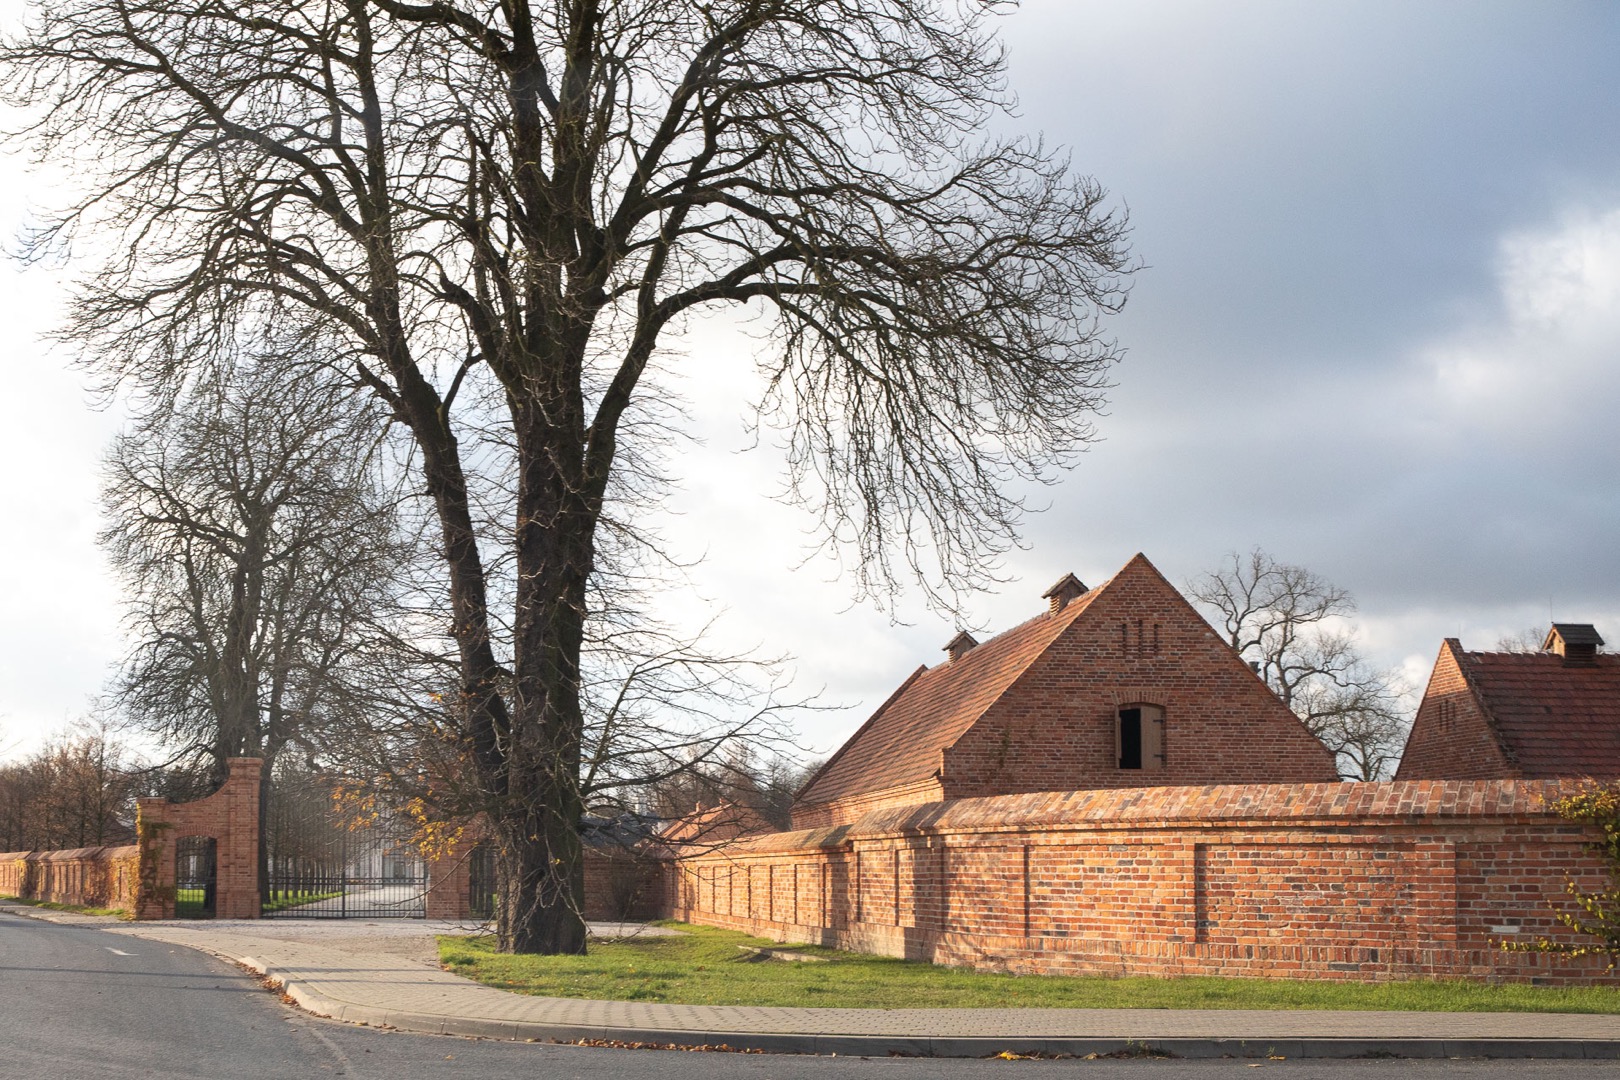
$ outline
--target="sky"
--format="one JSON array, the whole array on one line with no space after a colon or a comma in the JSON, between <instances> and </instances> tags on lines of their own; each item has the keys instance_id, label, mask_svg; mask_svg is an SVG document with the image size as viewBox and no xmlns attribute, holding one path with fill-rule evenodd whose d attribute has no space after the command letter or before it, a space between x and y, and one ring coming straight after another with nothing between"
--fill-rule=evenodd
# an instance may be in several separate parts
<instances>
[{"instance_id":1,"label":"sky","mask_svg":"<svg viewBox=\"0 0 1620 1080\"><path fill-rule=\"evenodd\" d=\"M965 623L983 639L1044 609L1040 593L1068 570L1096 585L1141 550L1177 584L1254 545L1349 589L1364 652L1421 685L1444 636L1476 649L1552 619L1591 622L1620 648L1620 641L1620 165L1620 6L1599 2L1335 3L1032 0L1000 23L1020 110L1002 126L1045 137L1129 211L1137 272L1128 306L1109 326L1126 351L1096 445L1049 490L1003 569L1007 584L970 602ZM906 596L893 614L857 603L834 562L806 556L808 517L771 499L782 476L746 430L748 339L715 319L683 345L692 441L680 447L668 534L682 553L705 558L667 605L682 620L719 615L723 639L794 657L795 690L835 707L803 718L800 738L810 753L829 753L920 663L935 664L958 627ZM97 464L121 414L93 407L83 374L42 338L61 317L66 271L0 264L0 341L9 374L0 434L0 755L23 752L92 705L120 651L118 592L95 545ZM0 151L0 237L9 237L51 182Z\"/></svg>"}]
</instances>

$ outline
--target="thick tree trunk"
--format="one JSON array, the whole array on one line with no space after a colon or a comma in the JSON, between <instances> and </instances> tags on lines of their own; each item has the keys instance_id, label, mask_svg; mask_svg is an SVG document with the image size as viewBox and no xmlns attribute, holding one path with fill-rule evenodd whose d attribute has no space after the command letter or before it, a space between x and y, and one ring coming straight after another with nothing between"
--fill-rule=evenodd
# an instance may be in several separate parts
<instances>
[{"instance_id":1,"label":"thick tree trunk","mask_svg":"<svg viewBox=\"0 0 1620 1080\"><path fill-rule=\"evenodd\" d=\"M521 801L526 805L514 805L511 819L495 822L499 845L498 868L497 946L502 953L585 954L586 930L583 915L584 893L583 864L578 825L578 798L565 791L556 791Z\"/></svg>"},{"instance_id":2,"label":"thick tree trunk","mask_svg":"<svg viewBox=\"0 0 1620 1080\"><path fill-rule=\"evenodd\" d=\"M506 759L508 867L500 888L508 899L497 925L502 951L584 954L582 823L584 808L579 778L584 725L580 693L580 667L585 625L586 585L593 563L596 510L582 493L580 450L583 443L580 402L569 390L579 354L562 352L539 366L550 376L564 376L540 402L522 402L514 409L519 453L515 547L517 579L511 691L512 733Z\"/></svg>"}]
</instances>

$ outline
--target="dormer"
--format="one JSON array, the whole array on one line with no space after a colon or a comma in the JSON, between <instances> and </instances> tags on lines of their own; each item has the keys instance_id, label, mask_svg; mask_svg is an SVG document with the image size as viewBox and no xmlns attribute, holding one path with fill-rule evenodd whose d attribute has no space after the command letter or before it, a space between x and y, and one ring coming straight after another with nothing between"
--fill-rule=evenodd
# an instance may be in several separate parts
<instances>
[{"instance_id":1,"label":"dormer","mask_svg":"<svg viewBox=\"0 0 1620 1080\"><path fill-rule=\"evenodd\" d=\"M1049 614L1055 614L1062 610L1066 605L1089 591L1085 585L1073 573L1067 573L1041 596L1050 602Z\"/></svg>"},{"instance_id":2,"label":"dormer","mask_svg":"<svg viewBox=\"0 0 1620 1080\"><path fill-rule=\"evenodd\" d=\"M948 655L948 662L954 662L978 645L978 641L969 633L965 630L958 633L944 648Z\"/></svg>"},{"instance_id":3,"label":"dormer","mask_svg":"<svg viewBox=\"0 0 1620 1080\"><path fill-rule=\"evenodd\" d=\"M1543 651L1553 652L1562 657L1566 665L1594 664L1598 649L1605 643L1592 624L1558 623L1554 622L1551 627L1542 646Z\"/></svg>"}]
</instances>

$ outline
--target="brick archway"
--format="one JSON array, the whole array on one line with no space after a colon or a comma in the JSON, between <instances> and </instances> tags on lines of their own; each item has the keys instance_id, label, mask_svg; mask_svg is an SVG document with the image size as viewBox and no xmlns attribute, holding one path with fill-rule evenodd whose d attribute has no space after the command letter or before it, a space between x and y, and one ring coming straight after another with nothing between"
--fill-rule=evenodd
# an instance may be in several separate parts
<instances>
[{"instance_id":1,"label":"brick archway","mask_svg":"<svg viewBox=\"0 0 1620 1080\"><path fill-rule=\"evenodd\" d=\"M137 921L174 918L176 891L176 841L181 837L211 837L215 842L216 887L214 912L217 918L252 919L260 916L258 872L260 778L264 763L259 758L234 758L229 761L229 777L219 790L203 799L187 803L175 803L156 797L138 799L139 879L135 904Z\"/></svg>"}]
</instances>

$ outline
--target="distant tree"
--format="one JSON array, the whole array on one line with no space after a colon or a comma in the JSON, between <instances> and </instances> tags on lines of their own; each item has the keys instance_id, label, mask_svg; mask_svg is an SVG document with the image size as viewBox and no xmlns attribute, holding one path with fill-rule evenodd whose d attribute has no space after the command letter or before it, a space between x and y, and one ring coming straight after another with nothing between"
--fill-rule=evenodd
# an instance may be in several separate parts
<instances>
[{"instance_id":1,"label":"distant tree","mask_svg":"<svg viewBox=\"0 0 1620 1080\"><path fill-rule=\"evenodd\" d=\"M125 587L130 648L114 687L114 702L123 712L178 751L206 754L216 783L225 779L227 759L247 755L273 759L291 740L316 734L335 702L346 700L340 684L387 599L399 545L394 541L392 503L377 482L374 426L352 392L335 383L268 365L234 374L220 386L194 391L177 410L149 416L116 440L106 462L104 493L107 521L100 539Z\"/></svg>"},{"instance_id":2,"label":"distant tree","mask_svg":"<svg viewBox=\"0 0 1620 1080\"><path fill-rule=\"evenodd\" d=\"M752 810L777 830L790 828L792 802L798 790L816 767L788 754L777 753L760 756L745 747L735 749L712 761L694 762L691 767L673 774L650 789L650 808L657 816L667 819L680 818L702 808L728 803Z\"/></svg>"},{"instance_id":3,"label":"distant tree","mask_svg":"<svg viewBox=\"0 0 1620 1080\"><path fill-rule=\"evenodd\" d=\"M443 716L497 836L501 951L583 953L581 824L586 725L582 672L599 554L632 492L663 483L648 461L670 381L692 362L660 348L690 320L718 305L759 316L760 417L783 430L791 493L809 506L868 592L918 578L945 598L984 581L1014 537L1022 506L1009 482L1046 478L1088 442L1116 352L1097 324L1123 300L1124 228L1096 186L1037 143L981 134L1007 105L1004 56L985 24L1003 4L896 0L502 3L274 0L69 0L46 7L4 53L15 101L44 114L33 143L40 155L77 154L89 194L38 237L44 251L60 251L73 229L96 234L111 255L80 293L67 334L108 372L163 392L233 359L240 329L294 328L345 356L412 442L422 486L436 511L458 676ZM489 506L507 508L499 528L487 528Z\"/></svg>"},{"instance_id":4,"label":"distant tree","mask_svg":"<svg viewBox=\"0 0 1620 1080\"><path fill-rule=\"evenodd\" d=\"M1349 593L1305 568L1286 564L1257 548L1246 554L1229 553L1223 565L1187 583L1186 594L1206 610L1231 646L1254 665L1265 682L1335 756L1341 776L1351 779L1378 780L1394 774L1409 725L1403 702L1404 685L1398 671L1374 668L1360 653L1348 620L1356 608Z\"/></svg>"},{"instance_id":5,"label":"distant tree","mask_svg":"<svg viewBox=\"0 0 1620 1080\"><path fill-rule=\"evenodd\" d=\"M1547 634L1547 629L1532 626L1499 638L1494 647L1494 651L1512 653L1540 653Z\"/></svg>"},{"instance_id":6,"label":"distant tree","mask_svg":"<svg viewBox=\"0 0 1620 1080\"><path fill-rule=\"evenodd\" d=\"M133 766L130 753L102 725L85 722L50 740L43 748L21 760L0 766L0 850L45 850L127 843L134 835L134 796L139 792L140 774Z\"/></svg>"},{"instance_id":7,"label":"distant tree","mask_svg":"<svg viewBox=\"0 0 1620 1080\"><path fill-rule=\"evenodd\" d=\"M382 488L369 398L305 365L266 360L190 390L174 407L155 411L115 441L105 467L103 546L124 584L128 650L109 703L172 750L171 764L204 760L216 786L225 779L230 757L262 757L261 812L269 814L277 757L291 744L316 753L329 740L348 736L347 713L376 706L370 693L377 665L404 659L389 630L397 565L407 561L407 547L398 538L392 497Z\"/></svg>"}]
</instances>

